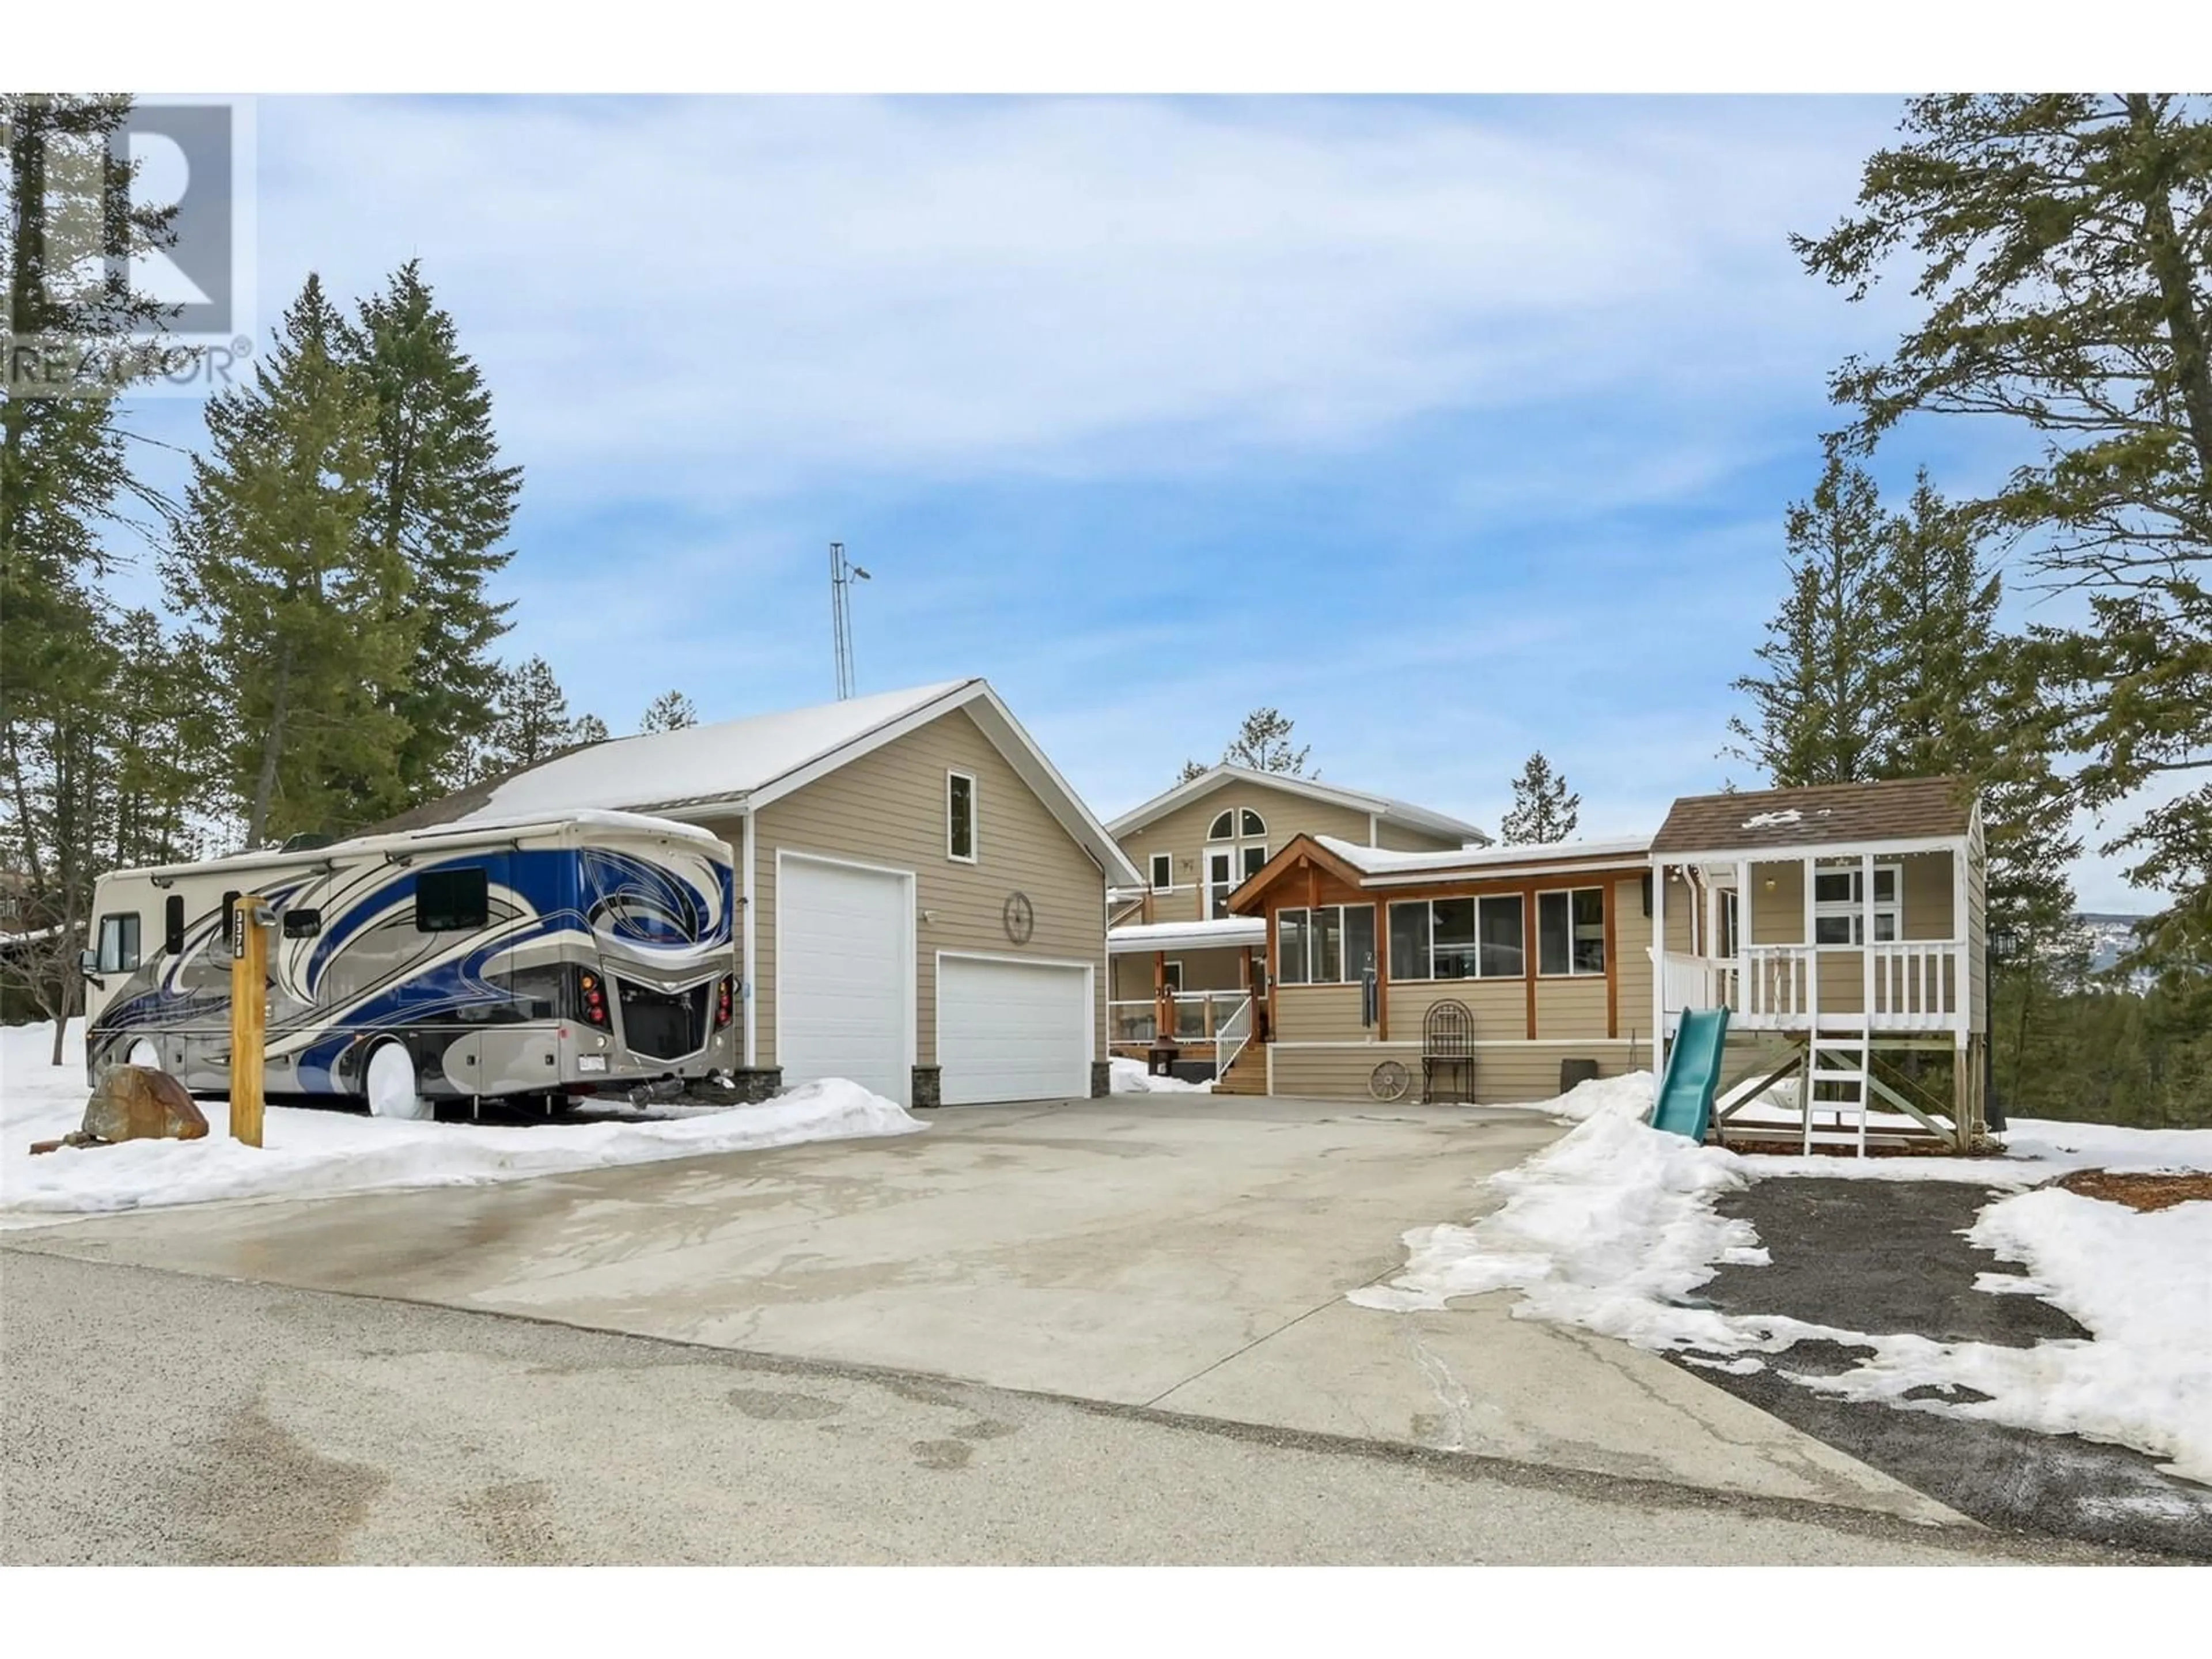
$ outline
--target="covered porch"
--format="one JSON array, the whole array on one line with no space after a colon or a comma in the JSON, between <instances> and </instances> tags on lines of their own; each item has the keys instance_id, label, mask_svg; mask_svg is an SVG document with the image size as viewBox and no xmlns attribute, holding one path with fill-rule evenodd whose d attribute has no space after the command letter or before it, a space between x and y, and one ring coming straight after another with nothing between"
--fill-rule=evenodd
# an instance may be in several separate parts
<instances>
[{"instance_id":1,"label":"covered porch","mask_svg":"<svg viewBox=\"0 0 2212 1659\"><path fill-rule=\"evenodd\" d=\"M1109 928L1108 1035L1109 1052L1190 1081L1224 1079L1256 1031L1264 972L1265 921L1231 916L1212 921L1123 924Z\"/></svg>"}]
</instances>

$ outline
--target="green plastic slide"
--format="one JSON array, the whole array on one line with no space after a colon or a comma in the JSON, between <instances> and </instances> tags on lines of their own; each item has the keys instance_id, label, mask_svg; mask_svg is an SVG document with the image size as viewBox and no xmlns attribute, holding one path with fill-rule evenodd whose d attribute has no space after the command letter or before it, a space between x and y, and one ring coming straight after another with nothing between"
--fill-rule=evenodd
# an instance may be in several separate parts
<instances>
[{"instance_id":1,"label":"green plastic slide","mask_svg":"<svg viewBox=\"0 0 2212 1659\"><path fill-rule=\"evenodd\" d=\"M1703 1142L1709 1127L1726 1036L1728 1010L1721 1009L1683 1012L1650 1121L1653 1127Z\"/></svg>"}]
</instances>

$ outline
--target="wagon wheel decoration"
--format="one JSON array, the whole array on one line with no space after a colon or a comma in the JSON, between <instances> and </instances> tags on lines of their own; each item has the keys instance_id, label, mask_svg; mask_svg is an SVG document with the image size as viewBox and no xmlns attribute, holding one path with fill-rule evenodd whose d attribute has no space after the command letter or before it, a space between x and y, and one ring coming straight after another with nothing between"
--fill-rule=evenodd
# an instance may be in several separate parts
<instances>
[{"instance_id":1,"label":"wagon wheel decoration","mask_svg":"<svg viewBox=\"0 0 2212 1659\"><path fill-rule=\"evenodd\" d=\"M1394 1102L1403 1098L1410 1086L1410 1075L1407 1067L1396 1060L1385 1060L1373 1068L1369 1083L1370 1094L1378 1101Z\"/></svg>"},{"instance_id":2,"label":"wagon wheel decoration","mask_svg":"<svg viewBox=\"0 0 2212 1659\"><path fill-rule=\"evenodd\" d=\"M1024 945L1030 941L1034 931L1035 915L1031 902L1023 892L1017 890L1008 895L1002 910L1002 921L1006 933L1010 940L1018 945Z\"/></svg>"}]
</instances>

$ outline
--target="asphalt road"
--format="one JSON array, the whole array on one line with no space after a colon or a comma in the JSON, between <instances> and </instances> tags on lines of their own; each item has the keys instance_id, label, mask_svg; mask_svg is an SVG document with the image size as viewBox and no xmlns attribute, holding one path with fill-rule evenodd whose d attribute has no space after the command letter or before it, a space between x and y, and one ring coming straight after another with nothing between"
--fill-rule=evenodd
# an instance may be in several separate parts
<instances>
[{"instance_id":1,"label":"asphalt road","mask_svg":"<svg viewBox=\"0 0 2212 1659\"><path fill-rule=\"evenodd\" d=\"M1750 1220L1772 1258L1769 1266L1723 1268L1695 1295L1731 1315L1779 1315L1867 1334L1915 1333L1935 1340L2019 1346L2089 1335L2069 1316L2030 1295L1992 1295L1972 1288L1977 1274L2019 1272L1960 1236L1995 1194L1976 1183L1795 1179L1761 1181L1719 1201L1721 1213ZM1840 1373L1869 1351L1811 1341L1793 1346L1762 1370L1741 1376L1700 1368L1702 1378L1980 1522L2005 1530L2028 1528L2086 1541L2212 1561L2212 1490L2160 1473L2156 1460L2129 1449L2070 1436L2042 1435L1948 1413L1822 1396L1777 1372Z\"/></svg>"},{"instance_id":2,"label":"asphalt road","mask_svg":"<svg viewBox=\"0 0 2212 1659\"><path fill-rule=\"evenodd\" d=\"M1780 1499L1761 1499L1052 1397L578 1329L486 1314L9 1251L0 1264L0 1559L9 1563L1139 1563L1179 1564L1694 1563L1903 1564L2112 1559L2081 1548Z\"/></svg>"}]
</instances>

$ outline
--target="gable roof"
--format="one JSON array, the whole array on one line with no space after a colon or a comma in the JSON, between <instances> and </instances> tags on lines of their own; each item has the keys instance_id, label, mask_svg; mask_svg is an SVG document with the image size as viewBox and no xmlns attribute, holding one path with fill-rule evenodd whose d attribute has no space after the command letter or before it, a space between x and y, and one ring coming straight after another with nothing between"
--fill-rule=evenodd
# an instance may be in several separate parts
<instances>
[{"instance_id":1,"label":"gable roof","mask_svg":"<svg viewBox=\"0 0 2212 1659\"><path fill-rule=\"evenodd\" d=\"M528 814L606 809L684 817L757 811L955 709L963 709L1055 818L1115 882L1136 883L1140 878L1112 837L1029 737L986 681L977 677L746 718L601 742L574 749L420 808L393 823L471 823Z\"/></svg>"},{"instance_id":2,"label":"gable roof","mask_svg":"<svg viewBox=\"0 0 2212 1659\"><path fill-rule=\"evenodd\" d=\"M1266 772L1222 763L1111 820L1107 827L1116 836L1127 835L1231 782L1251 783L1364 812L1430 835L1460 837L1462 842L1487 845L1492 837L1474 824L1394 798L1339 787L1291 775Z\"/></svg>"},{"instance_id":3,"label":"gable roof","mask_svg":"<svg viewBox=\"0 0 2212 1659\"><path fill-rule=\"evenodd\" d=\"M1972 790L1960 778L1941 776L1711 794L1677 799L1650 846L1654 855L1962 836L1969 834L1976 802Z\"/></svg>"}]
</instances>

